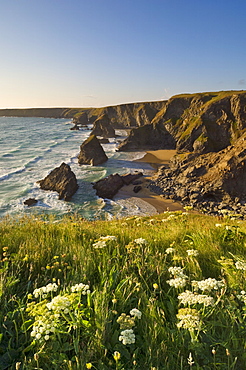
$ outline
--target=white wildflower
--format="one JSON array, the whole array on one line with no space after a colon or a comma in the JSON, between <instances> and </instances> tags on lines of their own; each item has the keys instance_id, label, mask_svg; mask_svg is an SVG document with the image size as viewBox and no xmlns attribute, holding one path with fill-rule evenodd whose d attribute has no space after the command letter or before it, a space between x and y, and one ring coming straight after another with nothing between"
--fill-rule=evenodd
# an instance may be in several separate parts
<instances>
[{"instance_id":1,"label":"white wildflower","mask_svg":"<svg viewBox=\"0 0 246 370\"><path fill-rule=\"evenodd\" d=\"M71 291L74 292L81 292L83 296L84 295L88 294L90 293L89 286L89 285L81 283L77 284L75 284L75 285L71 287Z\"/></svg>"},{"instance_id":2,"label":"white wildflower","mask_svg":"<svg viewBox=\"0 0 246 370\"><path fill-rule=\"evenodd\" d=\"M139 319L141 319L142 313L141 311L135 308L131 310L130 313L131 316L136 317Z\"/></svg>"},{"instance_id":3,"label":"white wildflower","mask_svg":"<svg viewBox=\"0 0 246 370\"><path fill-rule=\"evenodd\" d=\"M185 278L178 277L174 279L167 280L167 283L171 286L175 287L176 288L182 288L186 285L187 281Z\"/></svg>"},{"instance_id":4,"label":"white wildflower","mask_svg":"<svg viewBox=\"0 0 246 370\"><path fill-rule=\"evenodd\" d=\"M201 322L199 314L197 310L193 309L186 308L184 309L179 309L177 316L177 317L180 321L177 323L177 327L180 328L182 328L190 330L194 329L196 330L200 330L202 322Z\"/></svg>"},{"instance_id":5,"label":"white wildflower","mask_svg":"<svg viewBox=\"0 0 246 370\"><path fill-rule=\"evenodd\" d=\"M187 290L186 291L180 294L179 293L178 299L179 299L181 304L185 305L200 304L204 304L204 306L210 306L214 305L214 301L213 297L212 297L205 295L193 293L191 291Z\"/></svg>"},{"instance_id":6,"label":"white wildflower","mask_svg":"<svg viewBox=\"0 0 246 370\"><path fill-rule=\"evenodd\" d=\"M54 297L51 302L46 304L46 305L49 310L53 310L59 312L64 310L69 311L67 310L71 303L70 302L68 298L63 296L57 295L59 296Z\"/></svg>"},{"instance_id":7,"label":"white wildflower","mask_svg":"<svg viewBox=\"0 0 246 370\"><path fill-rule=\"evenodd\" d=\"M43 296L48 293L53 291L56 292L58 288L58 285L55 283L50 283L46 286L45 286L35 289L33 292L34 297L37 298L40 296Z\"/></svg>"},{"instance_id":8,"label":"white wildflower","mask_svg":"<svg viewBox=\"0 0 246 370\"><path fill-rule=\"evenodd\" d=\"M199 252L198 251L194 249L189 249L191 250L186 250L186 251L188 255L189 256L193 256L194 257L198 256Z\"/></svg>"},{"instance_id":9,"label":"white wildflower","mask_svg":"<svg viewBox=\"0 0 246 370\"><path fill-rule=\"evenodd\" d=\"M246 269L246 263L245 262L237 261L235 264L236 269L243 270L245 271Z\"/></svg>"},{"instance_id":10,"label":"white wildflower","mask_svg":"<svg viewBox=\"0 0 246 370\"><path fill-rule=\"evenodd\" d=\"M147 240L146 240L142 238L137 238L139 239L135 239L134 241L136 244L143 245L147 245L148 244Z\"/></svg>"},{"instance_id":11,"label":"white wildflower","mask_svg":"<svg viewBox=\"0 0 246 370\"><path fill-rule=\"evenodd\" d=\"M183 269L180 267L174 266L176 267L171 267L168 269L169 273L173 275L175 278L178 277L186 279L189 277L183 273Z\"/></svg>"},{"instance_id":12,"label":"white wildflower","mask_svg":"<svg viewBox=\"0 0 246 370\"><path fill-rule=\"evenodd\" d=\"M101 235L100 240L107 241L112 241L117 240L116 236L108 235L106 236L102 236Z\"/></svg>"},{"instance_id":13,"label":"white wildflower","mask_svg":"<svg viewBox=\"0 0 246 370\"><path fill-rule=\"evenodd\" d=\"M194 363L191 352L189 353L189 357L187 359L189 367L190 365L191 367Z\"/></svg>"},{"instance_id":14,"label":"white wildflower","mask_svg":"<svg viewBox=\"0 0 246 370\"><path fill-rule=\"evenodd\" d=\"M92 246L96 249L101 249L107 246L107 245L106 241L100 240L98 240L98 241L92 244Z\"/></svg>"},{"instance_id":15,"label":"white wildflower","mask_svg":"<svg viewBox=\"0 0 246 370\"><path fill-rule=\"evenodd\" d=\"M167 254L175 253L176 251L174 248L170 247L166 249L165 252Z\"/></svg>"},{"instance_id":16,"label":"white wildflower","mask_svg":"<svg viewBox=\"0 0 246 370\"><path fill-rule=\"evenodd\" d=\"M135 343L135 335L132 329L128 329L126 330L125 330L121 332L119 337L119 341L123 341L121 342L125 345Z\"/></svg>"},{"instance_id":17,"label":"white wildflower","mask_svg":"<svg viewBox=\"0 0 246 370\"><path fill-rule=\"evenodd\" d=\"M246 306L246 293L244 290L240 292L242 294L238 295L237 294L237 298L243 301Z\"/></svg>"},{"instance_id":18,"label":"white wildflower","mask_svg":"<svg viewBox=\"0 0 246 370\"><path fill-rule=\"evenodd\" d=\"M213 278L209 278L204 280L198 281L192 281L192 286L199 289L203 291L208 290L206 291L217 290L222 288L226 285L221 281L217 281L217 280Z\"/></svg>"}]
</instances>

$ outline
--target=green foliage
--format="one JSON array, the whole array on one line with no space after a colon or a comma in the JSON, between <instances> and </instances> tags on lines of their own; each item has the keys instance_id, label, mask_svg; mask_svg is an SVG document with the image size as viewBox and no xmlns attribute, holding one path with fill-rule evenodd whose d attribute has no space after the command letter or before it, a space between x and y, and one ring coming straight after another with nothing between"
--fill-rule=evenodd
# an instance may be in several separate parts
<instances>
[{"instance_id":1,"label":"green foliage","mask_svg":"<svg viewBox=\"0 0 246 370\"><path fill-rule=\"evenodd\" d=\"M1 306L0 353L0 369L85 369L89 368L101 370L122 369L128 370L147 369L242 369L245 363L246 327L245 323L246 301L246 278L245 222L232 221L228 214L219 218L179 212L168 212L152 217L132 217L120 220L91 222L78 218L24 218L17 220L6 218L0 222L0 267Z\"/></svg>"}]
</instances>

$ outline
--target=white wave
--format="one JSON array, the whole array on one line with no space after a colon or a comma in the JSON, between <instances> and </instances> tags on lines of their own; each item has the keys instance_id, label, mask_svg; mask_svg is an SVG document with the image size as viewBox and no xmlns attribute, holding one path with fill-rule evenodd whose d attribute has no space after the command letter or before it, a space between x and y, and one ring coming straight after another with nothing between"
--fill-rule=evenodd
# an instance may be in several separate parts
<instances>
[{"instance_id":1,"label":"white wave","mask_svg":"<svg viewBox=\"0 0 246 370\"><path fill-rule=\"evenodd\" d=\"M15 170L6 174L2 175L0 178L0 180L5 180L15 175L16 174L23 172L27 169L26 168L25 166L18 168Z\"/></svg>"}]
</instances>

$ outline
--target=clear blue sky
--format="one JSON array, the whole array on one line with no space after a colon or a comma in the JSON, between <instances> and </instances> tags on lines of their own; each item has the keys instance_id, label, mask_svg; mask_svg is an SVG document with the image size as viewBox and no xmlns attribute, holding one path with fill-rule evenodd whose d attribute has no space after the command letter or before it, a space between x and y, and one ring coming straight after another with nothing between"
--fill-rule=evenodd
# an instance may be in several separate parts
<instances>
[{"instance_id":1,"label":"clear blue sky","mask_svg":"<svg viewBox=\"0 0 246 370\"><path fill-rule=\"evenodd\" d=\"M178 93L226 90L246 90L246 0L78 0L0 0L0 107L46 107L53 106L84 107L112 105L129 102L162 100Z\"/></svg>"}]
</instances>

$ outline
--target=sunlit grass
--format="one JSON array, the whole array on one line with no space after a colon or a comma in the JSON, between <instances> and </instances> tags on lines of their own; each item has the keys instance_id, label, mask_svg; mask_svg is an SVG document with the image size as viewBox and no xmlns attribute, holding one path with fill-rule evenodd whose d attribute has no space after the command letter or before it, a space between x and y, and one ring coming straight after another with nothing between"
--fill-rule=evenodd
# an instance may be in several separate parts
<instances>
[{"instance_id":1,"label":"sunlit grass","mask_svg":"<svg viewBox=\"0 0 246 370\"><path fill-rule=\"evenodd\" d=\"M228 217L217 218L179 212L167 212L153 217L132 217L119 220L90 222L77 217L59 219L43 217L18 219L6 218L0 222L0 295L1 299L0 360L0 369L123 369L127 370L138 369L242 369L246 361L245 354L246 329L245 325L246 289L245 277L246 273L246 223L242 221L233 221Z\"/></svg>"}]
</instances>

